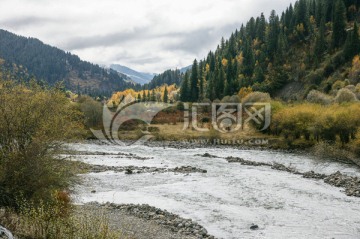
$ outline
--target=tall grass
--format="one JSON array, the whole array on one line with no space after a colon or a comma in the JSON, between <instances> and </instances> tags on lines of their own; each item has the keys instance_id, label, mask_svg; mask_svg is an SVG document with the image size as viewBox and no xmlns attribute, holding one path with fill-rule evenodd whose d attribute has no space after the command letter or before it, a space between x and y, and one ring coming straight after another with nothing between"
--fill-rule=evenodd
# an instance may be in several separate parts
<instances>
[{"instance_id":1,"label":"tall grass","mask_svg":"<svg viewBox=\"0 0 360 239\"><path fill-rule=\"evenodd\" d=\"M17 238L38 239L113 239L126 238L120 231L114 231L110 229L109 220L100 209L89 214L83 213L77 215L76 210L72 210L68 213L64 214L64 205L60 203L59 205L49 204L43 202L36 204L22 201L20 210L16 213L11 210L0 212L0 223L10 230Z\"/></svg>"}]
</instances>

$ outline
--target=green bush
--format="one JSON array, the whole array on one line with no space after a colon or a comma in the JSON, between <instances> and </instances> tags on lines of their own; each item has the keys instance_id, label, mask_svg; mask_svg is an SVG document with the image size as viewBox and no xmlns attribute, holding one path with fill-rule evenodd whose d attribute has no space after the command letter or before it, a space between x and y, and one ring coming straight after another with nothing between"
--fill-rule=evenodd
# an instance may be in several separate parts
<instances>
[{"instance_id":1,"label":"green bush","mask_svg":"<svg viewBox=\"0 0 360 239\"><path fill-rule=\"evenodd\" d=\"M102 127L102 123L103 107L101 103L88 96L81 96L78 100L79 107L81 111L82 112L83 112L85 124L87 128L100 128Z\"/></svg>"},{"instance_id":2,"label":"green bush","mask_svg":"<svg viewBox=\"0 0 360 239\"><path fill-rule=\"evenodd\" d=\"M44 89L33 82L27 87L9 82L0 80L0 103L0 189L0 206L18 207L16 198L21 196L28 200L38 201L41 200L47 201L52 199L52 195L54 191L68 188L71 184L75 176L56 156L61 148L62 144L68 139L81 132L80 114L71 104L62 91L55 89Z\"/></svg>"}]
</instances>

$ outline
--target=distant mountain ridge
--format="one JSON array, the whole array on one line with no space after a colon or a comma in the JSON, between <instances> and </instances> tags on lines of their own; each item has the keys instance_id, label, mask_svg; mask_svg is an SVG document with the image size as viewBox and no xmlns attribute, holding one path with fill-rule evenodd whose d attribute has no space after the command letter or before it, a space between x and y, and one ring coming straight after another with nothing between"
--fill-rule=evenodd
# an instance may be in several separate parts
<instances>
[{"instance_id":1,"label":"distant mountain ridge","mask_svg":"<svg viewBox=\"0 0 360 239\"><path fill-rule=\"evenodd\" d=\"M182 68L180 68L180 73L186 73L186 71L190 70L192 67L192 65L187 66Z\"/></svg>"},{"instance_id":2,"label":"distant mountain ridge","mask_svg":"<svg viewBox=\"0 0 360 239\"><path fill-rule=\"evenodd\" d=\"M125 66L118 64L112 64L111 63L110 68L118 72L127 76L137 83L143 85L150 82L153 78L154 78L155 74L140 72L137 71Z\"/></svg>"},{"instance_id":3,"label":"distant mountain ridge","mask_svg":"<svg viewBox=\"0 0 360 239\"><path fill-rule=\"evenodd\" d=\"M111 69L105 69L99 66L86 61L83 61L77 56L46 44L35 38L29 38L17 35L5 30L0 29L0 58L6 61L4 66L9 68L26 69L27 74L21 76L27 80L33 77L37 79L45 82L50 85L54 85L58 82L63 81L67 89L93 95L111 95L114 91L124 90L128 88L136 88L140 86L130 82L130 79L125 75L117 72Z\"/></svg>"}]
</instances>

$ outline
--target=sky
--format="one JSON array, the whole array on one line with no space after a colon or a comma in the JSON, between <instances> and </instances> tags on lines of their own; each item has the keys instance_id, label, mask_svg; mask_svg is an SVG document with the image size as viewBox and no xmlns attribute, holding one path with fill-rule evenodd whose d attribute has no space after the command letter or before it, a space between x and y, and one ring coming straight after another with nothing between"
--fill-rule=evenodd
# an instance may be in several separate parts
<instances>
[{"instance_id":1,"label":"sky","mask_svg":"<svg viewBox=\"0 0 360 239\"><path fill-rule=\"evenodd\" d=\"M252 17L258 17L263 11L267 18L273 8L279 15L293 1L285 0L185 0L178 1L164 0L65 0L58 1L50 0L1 0L0 17L0 28L28 37L38 38L45 43L59 48L77 55L84 60L101 65L120 64L139 71L154 73L160 73L168 69L182 68L191 64L195 58L203 59L210 50L215 50L222 36L226 39L233 32Z\"/></svg>"}]
</instances>

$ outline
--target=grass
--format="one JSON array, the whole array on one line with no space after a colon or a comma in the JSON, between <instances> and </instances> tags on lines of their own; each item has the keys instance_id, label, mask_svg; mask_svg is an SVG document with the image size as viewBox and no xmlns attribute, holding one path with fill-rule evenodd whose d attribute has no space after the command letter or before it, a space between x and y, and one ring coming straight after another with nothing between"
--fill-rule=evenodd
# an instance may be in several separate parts
<instances>
[{"instance_id":1,"label":"grass","mask_svg":"<svg viewBox=\"0 0 360 239\"><path fill-rule=\"evenodd\" d=\"M8 228L18 239L38 239L42 238L57 239L123 239L128 238L120 231L115 231L110 228L109 224L109 220L101 210L99 210L90 214L75 213L75 210L70 210L68 214L62 215L59 210L62 207L55 207L47 205L43 203L39 205L35 206L31 204L23 203L20 212L16 213L11 210L0 210L0 224Z\"/></svg>"},{"instance_id":2,"label":"grass","mask_svg":"<svg viewBox=\"0 0 360 239\"><path fill-rule=\"evenodd\" d=\"M158 132L150 133L155 136L155 140L180 141L186 141L200 139L207 139L214 140L212 139L227 140L244 140L269 138L273 139L277 137L271 137L260 132L252 128L248 125L245 125L244 128L239 130L235 132L223 133L211 128L209 124L205 124L200 127L203 128L210 128L209 131L205 132L198 131L194 128L190 128L183 130L183 123L179 123L175 124L151 124L151 128L157 128ZM139 138L142 134L140 128L133 130L125 130L119 131L119 135L120 139L125 140L135 140Z\"/></svg>"}]
</instances>

